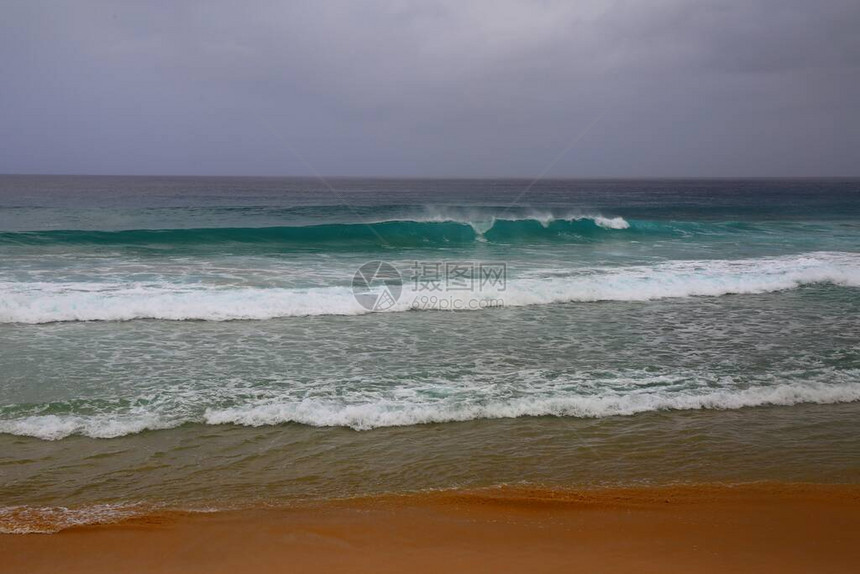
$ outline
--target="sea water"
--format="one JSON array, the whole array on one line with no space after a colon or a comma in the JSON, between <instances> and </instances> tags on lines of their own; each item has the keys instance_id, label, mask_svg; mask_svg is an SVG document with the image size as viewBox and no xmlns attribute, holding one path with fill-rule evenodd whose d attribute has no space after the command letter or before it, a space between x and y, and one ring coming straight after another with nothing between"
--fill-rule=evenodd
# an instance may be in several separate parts
<instances>
[{"instance_id":1,"label":"sea water","mask_svg":"<svg viewBox=\"0 0 860 574\"><path fill-rule=\"evenodd\" d=\"M513 483L567 486L693 481L798 480L856 483L860 475L860 180L592 180L549 181L3 176L0 180L0 503L7 530L21 529L22 513L39 511L63 524L81 520L74 508L92 518L143 505L209 508L284 503L294 499Z\"/></svg>"}]
</instances>

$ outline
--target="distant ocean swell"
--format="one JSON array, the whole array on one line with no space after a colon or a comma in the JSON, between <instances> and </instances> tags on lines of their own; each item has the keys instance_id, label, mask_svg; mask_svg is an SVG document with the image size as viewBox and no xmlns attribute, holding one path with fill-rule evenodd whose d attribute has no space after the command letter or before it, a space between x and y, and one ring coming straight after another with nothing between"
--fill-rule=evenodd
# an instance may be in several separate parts
<instances>
[{"instance_id":1,"label":"distant ocean swell","mask_svg":"<svg viewBox=\"0 0 860 574\"><path fill-rule=\"evenodd\" d=\"M262 320L283 317L329 315L357 315L369 312L357 302L348 284L302 288L262 287L249 288L219 285L171 283L167 281L126 283L114 282L0 282L0 323L43 323L69 321L119 321L139 319L224 321L229 320ZM507 307L575 302L620 301L643 301L667 298L765 293L794 289L809 284L828 284L851 288L860 287L860 254L844 252L814 252L789 256L732 260L697 260L617 267L593 267L576 270L535 269L516 277L509 277L504 290L459 293L455 295L464 301L478 297L488 300L500 300ZM405 281L403 295L389 311L409 311L416 293L411 292L409 282Z\"/></svg>"}]
</instances>

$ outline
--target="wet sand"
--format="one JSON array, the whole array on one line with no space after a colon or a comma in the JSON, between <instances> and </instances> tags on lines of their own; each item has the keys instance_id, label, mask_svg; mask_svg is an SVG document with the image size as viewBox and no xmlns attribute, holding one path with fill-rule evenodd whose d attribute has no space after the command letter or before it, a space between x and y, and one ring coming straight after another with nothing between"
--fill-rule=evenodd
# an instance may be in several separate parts
<instances>
[{"instance_id":1,"label":"wet sand","mask_svg":"<svg viewBox=\"0 0 860 574\"><path fill-rule=\"evenodd\" d=\"M749 485L714 485L574 491L503 488L469 491L454 491L333 501L284 508L229 511L201 514L175 513L149 515L114 524L71 528L55 534L0 535L3 572L231 572L439 572L443 571L616 572L856 572L860 559L860 485L811 485L763 483Z\"/></svg>"}]
</instances>

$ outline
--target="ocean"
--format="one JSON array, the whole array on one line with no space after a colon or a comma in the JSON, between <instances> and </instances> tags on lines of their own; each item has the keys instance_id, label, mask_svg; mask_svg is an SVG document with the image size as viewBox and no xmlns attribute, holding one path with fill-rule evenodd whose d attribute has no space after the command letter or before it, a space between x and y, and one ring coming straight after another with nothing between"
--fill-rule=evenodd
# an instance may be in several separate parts
<instances>
[{"instance_id":1,"label":"ocean","mask_svg":"<svg viewBox=\"0 0 860 574\"><path fill-rule=\"evenodd\" d=\"M201 510L290 504L294 501L508 484L569 487L767 480L860 483L860 180L444 180L146 177L0 176L0 531L47 531L158 508Z\"/></svg>"}]
</instances>

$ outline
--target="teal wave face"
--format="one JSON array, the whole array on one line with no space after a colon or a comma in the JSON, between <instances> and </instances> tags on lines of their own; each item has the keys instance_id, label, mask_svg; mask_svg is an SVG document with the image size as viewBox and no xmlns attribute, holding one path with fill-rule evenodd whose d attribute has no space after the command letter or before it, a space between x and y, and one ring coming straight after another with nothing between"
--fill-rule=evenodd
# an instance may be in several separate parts
<instances>
[{"instance_id":1,"label":"teal wave face","mask_svg":"<svg viewBox=\"0 0 860 574\"><path fill-rule=\"evenodd\" d=\"M628 222L620 217L612 218L595 217L591 218L549 220L527 219L513 220L499 219L486 222L436 221L415 221L403 220L368 223L341 223L301 226L234 228L148 229L114 231L60 230L0 233L0 245L87 245L176 246L233 243L288 245L293 244L359 246L376 245L397 247L471 244L477 242L510 243L525 243L545 241L593 241L612 236L627 235L677 235L691 232L691 228L682 224L651 222Z\"/></svg>"},{"instance_id":2,"label":"teal wave face","mask_svg":"<svg viewBox=\"0 0 860 574\"><path fill-rule=\"evenodd\" d=\"M301 226L146 229L110 231L76 230L55 230L0 233L0 246L123 246L164 249L188 247L215 247L231 244L244 244L253 248L303 246L320 246L345 249L360 249L368 247L410 247L465 246L480 242L510 245L549 242L591 243L606 240L636 240L695 237L700 239L731 238L783 235L790 237L799 233L832 234L838 230L817 224L728 222L711 223L670 221L626 220L620 217L608 218L594 216L570 219L491 219L487 221L427 221L397 220L367 223L337 223Z\"/></svg>"}]
</instances>

